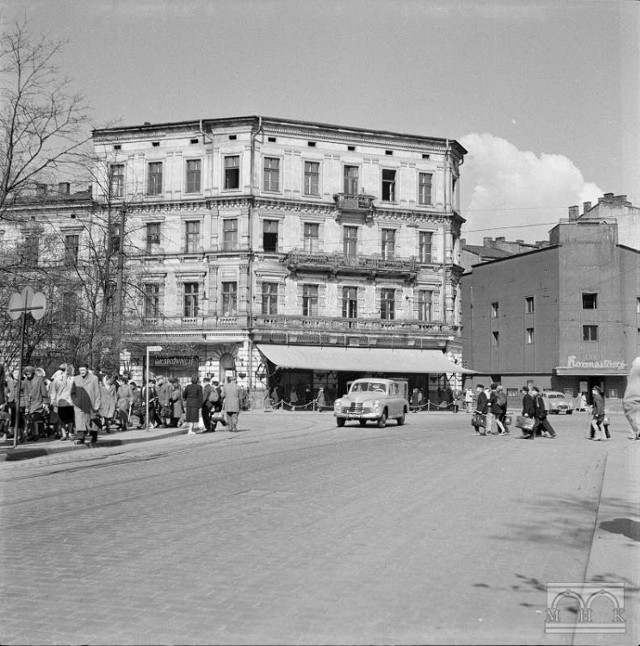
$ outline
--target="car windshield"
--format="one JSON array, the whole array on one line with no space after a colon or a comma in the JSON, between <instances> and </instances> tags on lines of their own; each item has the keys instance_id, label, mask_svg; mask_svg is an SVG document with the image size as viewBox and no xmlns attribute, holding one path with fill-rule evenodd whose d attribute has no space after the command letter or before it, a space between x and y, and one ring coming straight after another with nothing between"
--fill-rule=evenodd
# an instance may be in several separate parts
<instances>
[{"instance_id":1,"label":"car windshield","mask_svg":"<svg viewBox=\"0 0 640 646\"><path fill-rule=\"evenodd\" d=\"M352 392L377 392L386 393L386 384L379 382L355 382L352 387Z\"/></svg>"}]
</instances>

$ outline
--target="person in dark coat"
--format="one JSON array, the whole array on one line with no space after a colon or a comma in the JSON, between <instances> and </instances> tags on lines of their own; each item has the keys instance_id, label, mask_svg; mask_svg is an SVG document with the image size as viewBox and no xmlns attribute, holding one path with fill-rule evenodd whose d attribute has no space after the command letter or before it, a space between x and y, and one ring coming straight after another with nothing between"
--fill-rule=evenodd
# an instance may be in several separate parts
<instances>
[{"instance_id":1,"label":"person in dark coat","mask_svg":"<svg viewBox=\"0 0 640 646\"><path fill-rule=\"evenodd\" d=\"M534 404L534 414L535 422L531 434L525 438L533 440L538 432L542 434L547 433L549 437L554 439L558 436L548 420L545 405L539 390L536 386L533 386L531 390Z\"/></svg>"},{"instance_id":2,"label":"person in dark coat","mask_svg":"<svg viewBox=\"0 0 640 646\"><path fill-rule=\"evenodd\" d=\"M486 416L489 409L489 399L486 393L483 385L479 384L476 386L477 396L475 414L480 415L484 415L486 420ZM486 435L486 428L473 423L476 435Z\"/></svg>"},{"instance_id":3,"label":"person in dark coat","mask_svg":"<svg viewBox=\"0 0 640 646\"><path fill-rule=\"evenodd\" d=\"M204 382L203 391L203 403L201 408L201 412L204 428L204 434L211 431L210 417L211 407L209 402L209 398L212 388L209 377L205 377L203 381Z\"/></svg>"},{"instance_id":4,"label":"person in dark coat","mask_svg":"<svg viewBox=\"0 0 640 646\"><path fill-rule=\"evenodd\" d=\"M186 410L186 421L188 428L187 435L195 435L194 426L198 426L200 412L203 404L203 389L198 383L198 377L195 376L191 378L191 384L187 385L183 392L183 398Z\"/></svg>"},{"instance_id":5,"label":"person in dark coat","mask_svg":"<svg viewBox=\"0 0 640 646\"><path fill-rule=\"evenodd\" d=\"M598 386L594 386L592 390L592 417L590 433L590 438L597 441L604 440L603 431L606 431L606 438L609 439L610 435L607 427L604 426L605 416L605 405L601 390Z\"/></svg>"}]
</instances>

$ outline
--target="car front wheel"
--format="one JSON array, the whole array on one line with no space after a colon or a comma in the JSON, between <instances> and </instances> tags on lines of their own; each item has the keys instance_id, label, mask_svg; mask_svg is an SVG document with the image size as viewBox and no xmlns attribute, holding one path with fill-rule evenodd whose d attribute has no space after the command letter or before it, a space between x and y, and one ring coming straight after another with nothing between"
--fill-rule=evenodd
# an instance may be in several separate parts
<instances>
[{"instance_id":1,"label":"car front wheel","mask_svg":"<svg viewBox=\"0 0 640 646\"><path fill-rule=\"evenodd\" d=\"M397 419L397 425L400 426L404 425L405 423L405 415L404 413L399 417Z\"/></svg>"},{"instance_id":2,"label":"car front wheel","mask_svg":"<svg viewBox=\"0 0 640 646\"><path fill-rule=\"evenodd\" d=\"M336 417L336 422L338 427L343 427L345 424L345 419L343 418L338 417L337 419Z\"/></svg>"},{"instance_id":3,"label":"car front wheel","mask_svg":"<svg viewBox=\"0 0 640 646\"><path fill-rule=\"evenodd\" d=\"M387 418L387 414L386 409L382 414L382 416L378 419L377 424L378 428L383 428L386 426Z\"/></svg>"}]
</instances>

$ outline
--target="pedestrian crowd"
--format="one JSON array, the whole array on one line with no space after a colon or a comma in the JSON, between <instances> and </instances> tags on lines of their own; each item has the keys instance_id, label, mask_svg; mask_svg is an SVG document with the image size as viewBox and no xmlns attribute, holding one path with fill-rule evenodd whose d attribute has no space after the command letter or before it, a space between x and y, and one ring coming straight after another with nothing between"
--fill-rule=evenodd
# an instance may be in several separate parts
<instances>
[{"instance_id":1,"label":"pedestrian crowd","mask_svg":"<svg viewBox=\"0 0 640 646\"><path fill-rule=\"evenodd\" d=\"M73 440L78 444L97 443L99 431L110 433L142 428L166 428L186 425L188 434L194 434L201 416L205 432L215 432L219 422L233 432L237 431L239 411L246 410L247 392L237 384L235 377L228 378L228 383L221 385L218 381L205 378L202 386L196 376L183 390L177 377L157 376L141 388L125 375L95 374L86 363L78 366L77 374L73 365L64 363L48 379L44 369L26 365L21 374L17 368L8 373L0 363L0 434L4 439L13 438L17 420L18 428L18 442L36 441L41 437L52 437L62 440Z\"/></svg>"}]
</instances>

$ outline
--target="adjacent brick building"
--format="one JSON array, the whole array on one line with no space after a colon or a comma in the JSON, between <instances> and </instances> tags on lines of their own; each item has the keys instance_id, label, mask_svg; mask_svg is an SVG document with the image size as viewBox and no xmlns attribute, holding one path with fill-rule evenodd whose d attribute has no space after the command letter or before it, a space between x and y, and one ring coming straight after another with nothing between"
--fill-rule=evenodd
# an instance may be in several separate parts
<instances>
[{"instance_id":1,"label":"adjacent brick building","mask_svg":"<svg viewBox=\"0 0 640 646\"><path fill-rule=\"evenodd\" d=\"M570 207L568 220L563 220L550 231L548 247L476 265L463 278L464 360L478 372L471 382L501 382L515 399L519 387L532 382L543 388L560 390L574 396L596 385L602 386L608 398L621 398L631 361L640 354L640 249L626 245L629 240L619 241L620 220L602 214L612 201L606 196L593 208L587 204L586 213L579 217L576 207Z\"/></svg>"}]
</instances>

